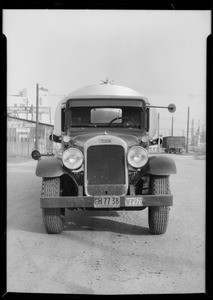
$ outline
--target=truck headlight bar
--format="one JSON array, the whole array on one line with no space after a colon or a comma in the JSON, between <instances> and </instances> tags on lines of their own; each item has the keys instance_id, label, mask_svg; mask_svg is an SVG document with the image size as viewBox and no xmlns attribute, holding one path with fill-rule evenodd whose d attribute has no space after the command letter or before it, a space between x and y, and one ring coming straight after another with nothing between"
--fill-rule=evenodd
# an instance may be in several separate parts
<instances>
[{"instance_id":1,"label":"truck headlight bar","mask_svg":"<svg viewBox=\"0 0 213 300\"><path fill-rule=\"evenodd\" d=\"M83 155L81 151L79 149L75 148L69 148L65 151L64 151L62 159L63 163L67 168L75 170L80 168L83 162Z\"/></svg>"},{"instance_id":2,"label":"truck headlight bar","mask_svg":"<svg viewBox=\"0 0 213 300\"><path fill-rule=\"evenodd\" d=\"M148 152L143 148L139 146L135 146L130 149L127 155L127 159L129 164L133 167L136 168L140 168L144 166L148 161Z\"/></svg>"}]
</instances>

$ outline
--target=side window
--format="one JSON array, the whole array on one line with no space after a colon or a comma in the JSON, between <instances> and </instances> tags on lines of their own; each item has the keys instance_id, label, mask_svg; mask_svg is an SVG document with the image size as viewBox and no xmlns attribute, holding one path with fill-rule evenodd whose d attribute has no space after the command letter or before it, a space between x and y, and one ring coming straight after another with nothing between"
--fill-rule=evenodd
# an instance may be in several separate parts
<instances>
[{"instance_id":1,"label":"side window","mask_svg":"<svg viewBox=\"0 0 213 300\"><path fill-rule=\"evenodd\" d=\"M61 111L61 131L64 132L65 132L65 108L62 108Z\"/></svg>"},{"instance_id":2,"label":"side window","mask_svg":"<svg viewBox=\"0 0 213 300\"><path fill-rule=\"evenodd\" d=\"M146 108L146 130L149 131L149 127L150 115L150 109L148 108Z\"/></svg>"}]
</instances>

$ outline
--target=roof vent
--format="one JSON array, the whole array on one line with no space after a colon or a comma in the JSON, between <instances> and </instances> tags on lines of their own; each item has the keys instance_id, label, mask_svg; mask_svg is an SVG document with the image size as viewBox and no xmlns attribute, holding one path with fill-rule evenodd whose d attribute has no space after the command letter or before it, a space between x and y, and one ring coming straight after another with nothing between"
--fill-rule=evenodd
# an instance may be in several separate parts
<instances>
[{"instance_id":1,"label":"roof vent","mask_svg":"<svg viewBox=\"0 0 213 300\"><path fill-rule=\"evenodd\" d=\"M101 80L101 84L114 84L114 80L111 81L109 77L107 77L105 81L103 80Z\"/></svg>"}]
</instances>

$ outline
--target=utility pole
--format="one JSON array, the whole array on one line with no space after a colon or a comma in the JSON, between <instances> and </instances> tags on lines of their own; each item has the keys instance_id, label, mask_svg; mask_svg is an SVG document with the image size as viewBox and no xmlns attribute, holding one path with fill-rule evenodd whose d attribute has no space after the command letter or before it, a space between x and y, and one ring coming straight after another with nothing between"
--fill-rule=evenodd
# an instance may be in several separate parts
<instances>
[{"instance_id":1,"label":"utility pole","mask_svg":"<svg viewBox=\"0 0 213 300\"><path fill-rule=\"evenodd\" d=\"M49 122L51 125L51 107L49 107Z\"/></svg>"},{"instance_id":2,"label":"utility pole","mask_svg":"<svg viewBox=\"0 0 213 300\"><path fill-rule=\"evenodd\" d=\"M187 121L187 131L186 146L186 152L188 155L188 146L189 140L188 142L189 132L189 120L190 110L188 105Z\"/></svg>"},{"instance_id":3,"label":"utility pole","mask_svg":"<svg viewBox=\"0 0 213 300\"><path fill-rule=\"evenodd\" d=\"M158 112L158 139L159 137L159 126L160 114Z\"/></svg>"},{"instance_id":4,"label":"utility pole","mask_svg":"<svg viewBox=\"0 0 213 300\"><path fill-rule=\"evenodd\" d=\"M194 132L194 119L192 119L191 128L191 145L194 146L194 139L195 141Z\"/></svg>"},{"instance_id":5,"label":"utility pole","mask_svg":"<svg viewBox=\"0 0 213 300\"><path fill-rule=\"evenodd\" d=\"M35 149L38 150L38 117L39 101L39 85L37 82L36 87L36 125L35 140Z\"/></svg>"},{"instance_id":6,"label":"utility pole","mask_svg":"<svg viewBox=\"0 0 213 300\"><path fill-rule=\"evenodd\" d=\"M28 98L26 98L26 103L27 115L27 121L28 119Z\"/></svg>"},{"instance_id":7,"label":"utility pole","mask_svg":"<svg viewBox=\"0 0 213 300\"><path fill-rule=\"evenodd\" d=\"M174 122L173 117L172 115L172 119L171 130L171 136L173 136L173 120Z\"/></svg>"},{"instance_id":8,"label":"utility pole","mask_svg":"<svg viewBox=\"0 0 213 300\"><path fill-rule=\"evenodd\" d=\"M201 139L200 130L200 120L198 120L198 124L197 135L197 146L200 146Z\"/></svg>"},{"instance_id":9,"label":"utility pole","mask_svg":"<svg viewBox=\"0 0 213 300\"><path fill-rule=\"evenodd\" d=\"M206 137L204 127L204 125L202 125L202 130L201 137L201 141L202 143L206 143Z\"/></svg>"}]
</instances>

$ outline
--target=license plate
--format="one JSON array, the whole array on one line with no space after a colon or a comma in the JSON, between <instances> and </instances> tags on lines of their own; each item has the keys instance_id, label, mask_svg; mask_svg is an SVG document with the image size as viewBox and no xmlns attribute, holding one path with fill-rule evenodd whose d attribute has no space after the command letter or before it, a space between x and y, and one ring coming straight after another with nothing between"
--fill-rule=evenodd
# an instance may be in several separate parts
<instances>
[{"instance_id":1,"label":"license plate","mask_svg":"<svg viewBox=\"0 0 213 300\"><path fill-rule=\"evenodd\" d=\"M142 206L143 204L143 198L141 197L136 197L138 198L133 197L129 197L125 199L125 206Z\"/></svg>"},{"instance_id":2,"label":"license plate","mask_svg":"<svg viewBox=\"0 0 213 300\"><path fill-rule=\"evenodd\" d=\"M94 207L97 208L103 208L116 207L120 207L120 197L118 196L97 196L95 197L94 198Z\"/></svg>"}]
</instances>

